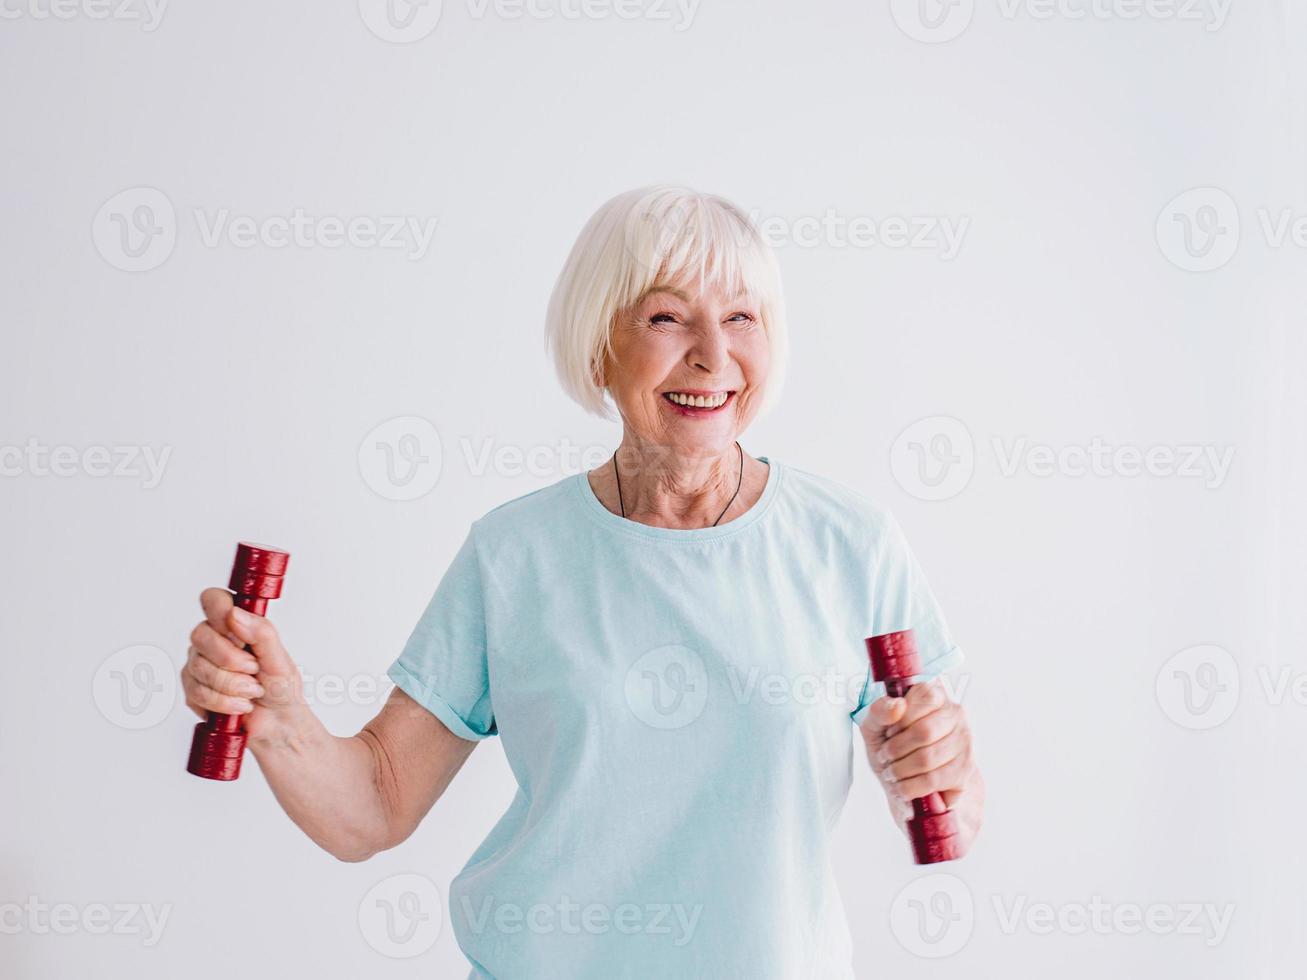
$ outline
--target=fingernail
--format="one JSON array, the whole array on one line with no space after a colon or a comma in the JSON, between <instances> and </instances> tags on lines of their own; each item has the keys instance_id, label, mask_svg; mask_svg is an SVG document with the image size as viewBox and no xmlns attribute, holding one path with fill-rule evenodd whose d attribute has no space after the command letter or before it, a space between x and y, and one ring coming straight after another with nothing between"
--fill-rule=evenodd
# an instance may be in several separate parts
<instances>
[{"instance_id":1,"label":"fingernail","mask_svg":"<svg viewBox=\"0 0 1307 980\"><path fill-rule=\"evenodd\" d=\"M245 699L237 699L237 707L240 712L247 712L252 710L253 706L251 702Z\"/></svg>"},{"instance_id":2,"label":"fingernail","mask_svg":"<svg viewBox=\"0 0 1307 980\"><path fill-rule=\"evenodd\" d=\"M244 691L250 698L261 698L264 696L265 692L262 686L258 684L253 684L244 686Z\"/></svg>"},{"instance_id":3,"label":"fingernail","mask_svg":"<svg viewBox=\"0 0 1307 980\"><path fill-rule=\"evenodd\" d=\"M233 607L232 614L236 622L247 628L253 626L255 618L252 614L238 607Z\"/></svg>"}]
</instances>

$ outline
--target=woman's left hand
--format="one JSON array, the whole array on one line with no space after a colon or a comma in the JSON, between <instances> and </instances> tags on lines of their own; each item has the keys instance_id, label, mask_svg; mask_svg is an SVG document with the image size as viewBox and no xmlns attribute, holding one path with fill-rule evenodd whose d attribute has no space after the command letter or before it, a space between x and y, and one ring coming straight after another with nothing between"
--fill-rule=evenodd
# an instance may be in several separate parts
<instances>
[{"instance_id":1,"label":"woman's left hand","mask_svg":"<svg viewBox=\"0 0 1307 980\"><path fill-rule=\"evenodd\" d=\"M869 763L883 785L895 820L906 830L906 821L912 814L911 801L937 791L958 820L961 852L966 853L979 830L983 815L984 785L976 762L972 736L964 708L949 698L939 678L915 684L903 698L881 697L870 706L861 726Z\"/></svg>"}]
</instances>

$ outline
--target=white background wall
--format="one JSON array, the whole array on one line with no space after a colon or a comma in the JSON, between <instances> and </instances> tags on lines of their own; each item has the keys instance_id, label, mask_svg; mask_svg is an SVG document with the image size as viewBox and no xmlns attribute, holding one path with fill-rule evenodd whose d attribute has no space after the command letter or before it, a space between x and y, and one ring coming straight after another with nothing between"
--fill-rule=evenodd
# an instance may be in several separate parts
<instances>
[{"instance_id":1,"label":"white background wall","mask_svg":"<svg viewBox=\"0 0 1307 980\"><path fill-rule=\"evenodd\" d=\"M388 959L358 911L371 887L411 872L445 888L513 795L501 747L486 742L410 842L363 865L342 865L316 849L279 811L251 758L238 784L200 782L182 771L192 722L175 689L201 587L223 583L237 538L274 541L295 553L277 621L306 674L355 682L357 697L320 707L334 732L355 732L385 695L358 690L393 660L472 518L605 457L619 433L564 400L541 350L541 317L552 281L581 223L602 200L627 187L668 179L725 194L773 223L789 295L794 351L786 399L743 437L746 448L841 480L888 504L902 520L970 661L960 675L990 788L987 829L972 856L937 879L912 866L864 762L837 835L859 976L1285 976L1305 955L1301 840L1304 622L1302 248L1278 223L1304 215L1304 11L1295 3L957 0L928 28L913 3L700 2L690 16L649 2L572 20L462 0L426 7L392 40L379 4L173 4L142 20L80 0L51 18L49 0L5 0L0 28L0 301L3 312L3 685L0 689L0 973L8 977L463 976L466 968L447 924L422 956ZM213 222L293 216L437 221L427 250L208 238ZM1101 445L1235 454L1227 475L1032 472L1031 446L1071 451ZM443 452L418 500L390 500L379 454L374 428L400 415L429 419ZM893 218L963 230L960 248L848 243L851 226L893 233ZM168 455L161 475L97 476L97 445ZM161 230L132 261L114 223L137 214ZM912 441L962 460L925 469L943 499L918 478ZM486 450L541 454L533 473L476 459ZM1203 915L1183 930L1188 902L1233 911L1223 934ZM103 936L98 907L142 906ZM60 476L32 449L74 456ZM576 0L538 0L537 12L576 10ZM167 917L158 936L145 925L143 906Z\"/></svg>"}]
</instances>

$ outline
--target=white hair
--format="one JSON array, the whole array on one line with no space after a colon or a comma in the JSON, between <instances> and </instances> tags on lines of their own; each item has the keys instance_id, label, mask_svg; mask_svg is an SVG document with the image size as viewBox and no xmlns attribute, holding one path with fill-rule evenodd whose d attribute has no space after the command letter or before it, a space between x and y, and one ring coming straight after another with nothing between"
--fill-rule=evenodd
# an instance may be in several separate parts
<instances>
[{"instance_id":1,"label":"white hair","mask_svg":"<svg viewBox=\"0 0 1307 980\"><path fill-rule=\"evenodd\" d=\"M651 289L689 281L719 286L735 295L747 295L758 304L761 322L770 344L770 365L759 414L772 408L783 382L789 346L779 271L774 254L747 213L728 200L680 186L656 185L624 192L604 203L583 227L560 274L549 303L545 328L545 343L565 392L588 412L610 420L617 417L595 380L611 347L611 333L616 314L640 301Z\"/></svg>"}]
</instances>

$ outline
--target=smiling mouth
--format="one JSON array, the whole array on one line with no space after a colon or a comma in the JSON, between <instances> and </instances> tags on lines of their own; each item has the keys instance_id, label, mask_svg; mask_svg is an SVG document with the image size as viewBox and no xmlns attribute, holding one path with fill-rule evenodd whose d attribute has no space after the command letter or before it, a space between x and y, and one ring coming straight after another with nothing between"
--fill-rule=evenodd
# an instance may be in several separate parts
<instances>
[{"instance_id":1,"label":"smiling mouth","mask_svg":"<svg viewBox=\"0 0 1307 980\"><path fill-rule=\"evenodd\" d=\"M700 415L709 414L720 411L734 399L735 390L712 392L664 392L661 397L675 408L686 414Z\"/></svg>"}]
</instances>

